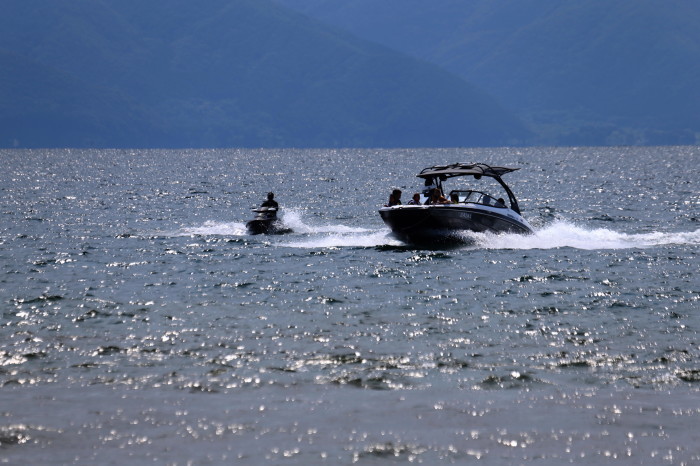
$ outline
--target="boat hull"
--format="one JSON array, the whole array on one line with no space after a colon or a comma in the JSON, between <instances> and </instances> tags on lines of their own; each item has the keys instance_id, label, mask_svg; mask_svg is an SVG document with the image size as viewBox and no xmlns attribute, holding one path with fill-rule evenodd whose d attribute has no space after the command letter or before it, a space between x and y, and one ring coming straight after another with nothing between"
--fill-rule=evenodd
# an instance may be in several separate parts
<instances>
[{"instance_id":1,"label":"boat hull","mask_svg":"<svg viewBox=\"0 0 700 466\"><path fill-rule=\"evenodd\" d=\"M510 209L479 206L451 205L434 205L430 206L397 206L380 209L379 213L385 223L391 230L394 236L407 243L425 243L430 244L464 242L469 242L469 238L465 233L473 232L508 233L530 234L533 230L524 219Z\"/></svg>"}]
</instances>

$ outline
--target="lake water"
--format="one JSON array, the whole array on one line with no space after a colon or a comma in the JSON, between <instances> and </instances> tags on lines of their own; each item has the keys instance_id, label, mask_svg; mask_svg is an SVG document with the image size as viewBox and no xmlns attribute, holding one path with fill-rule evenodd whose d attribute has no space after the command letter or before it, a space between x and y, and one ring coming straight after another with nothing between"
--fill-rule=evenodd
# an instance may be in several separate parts
<instances>
[{"instance_id":1,"label":"lake water","mask_svg":"<svg viewBox=\"0 0 700 466\"><path fill-rule=\"evenodd\" d=\"M63 150L1 150L0 195L0 463L147 464L389 464L393 463L524 464L698 464L700 460L700 194L700 147L637 148L426 149L422 150L195 150L184 151ZM537 230L534 236L476 236L473 244L447 249L411 248L390 237L377 212L394 186L403 189L405 201L420 184L415 175L426 165L476 161L522 168L504 177L519 199L523 214ZM270 190L275 192L291 235L247 236L244 223Z\"/></svg>"}]
</instances>

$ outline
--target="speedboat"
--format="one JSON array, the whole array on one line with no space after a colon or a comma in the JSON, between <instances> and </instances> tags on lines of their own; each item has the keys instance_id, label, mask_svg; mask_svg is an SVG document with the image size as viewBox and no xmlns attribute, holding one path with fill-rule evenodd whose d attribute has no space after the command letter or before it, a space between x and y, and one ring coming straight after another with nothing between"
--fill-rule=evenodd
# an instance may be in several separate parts
<instances>
[{"instance_id":1,"label":"speedboat","mask_svg":"<svg viewBox=\"0 0 700 466\"><path fill-rule=\"evenodd\" d=\"M255 235L260 234L282 234L291 232L292 230L284 225L277 217L277 209L272 207L261 207L253 210L255 213L255 217L246 223L246 227L249 234Z\"/></svg>"},{"instance_id":2,"label":"speedboat","mask_svg":"<svg viewBox=\"0 0 700 466\"><path fill-rule=\"evenodd\" d=\"M472 164L457 163L449 165L441 165L425 168L417 176L425 181L426 187L423 191L426 204L385 206L379 210L379 214L394 236L403 242L430 244L450 242L470 242L469 237L465 233L476 232L532 234L534 230L521 215L516 197L501 177L505 174L518 170L518 168L496 167L481 163ZM507 198L507 202L501 197L496 197L481 191L460 187L449 192L449 196L440 203L430 204L430 195L436 188L443 194L443 181L457 177L468 177L478 181L484 177L494 179L503 189Z\"/></svg>"}]
</instances>

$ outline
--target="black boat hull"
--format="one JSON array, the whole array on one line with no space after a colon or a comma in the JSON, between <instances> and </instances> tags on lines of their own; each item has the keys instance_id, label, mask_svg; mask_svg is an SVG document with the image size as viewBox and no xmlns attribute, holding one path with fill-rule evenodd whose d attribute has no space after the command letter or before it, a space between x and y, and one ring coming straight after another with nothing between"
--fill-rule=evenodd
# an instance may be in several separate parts
<instances>
[{"instance_id":1,"label":"black boat hull","mask_svg":"<svg viewBox=\"0 0 700 466\"><path fill-rule=\"evenodd\" d=\"M510 209L484 208L459 205L436 205L432 206L400 206L380 209L379 213L385 223L392 231L393 235L402 241L409 243L430 244L465 242L469 242L469 237L465 233L473 232L508 233L531 234L532 230L525 220Z\"/></svg>"}]
</instances>

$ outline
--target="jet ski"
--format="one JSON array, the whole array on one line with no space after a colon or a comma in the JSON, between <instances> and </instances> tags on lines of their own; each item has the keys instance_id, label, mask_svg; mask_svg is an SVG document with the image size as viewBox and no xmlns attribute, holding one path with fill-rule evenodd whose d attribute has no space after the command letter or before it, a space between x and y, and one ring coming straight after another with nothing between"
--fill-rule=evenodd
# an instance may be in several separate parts
<instances>
[{"instance_id":1,"label":"jet ski","mask_svg":"<svg viewBox=\"0 0 700 466\"><path fill-rule=\"evenodd\" d=\"M282 234L291 232L292 230L284 225L282 221L278 219L277 214L278 209L271 207L260 207L253 210L255 214L254 218L246 223L246 227L249 234L253 235L262 234Z\"/></svg>"}]
</instances>

